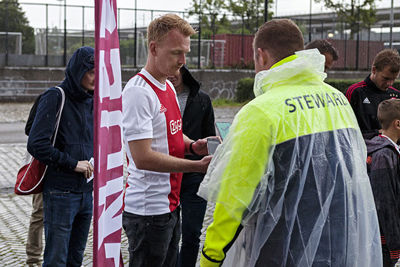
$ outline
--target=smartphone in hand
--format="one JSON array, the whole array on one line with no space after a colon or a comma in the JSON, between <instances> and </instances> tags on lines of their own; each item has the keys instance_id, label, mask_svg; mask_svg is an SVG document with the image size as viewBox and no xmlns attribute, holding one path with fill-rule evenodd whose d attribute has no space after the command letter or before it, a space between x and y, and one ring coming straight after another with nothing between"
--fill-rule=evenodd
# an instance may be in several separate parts
<instances>
[{"instance_id":1,"label":"smartphone in hand","mask_svg":"<svg viewBox=\"0 0 400 267\"><path fill-rule=\"evenodd\" d=\"M209 155L213 155L215 152L219 144L221 144L221 142L219 138L211 137L209 138L207 138L207 145L208 153Z\"/></svg>"},{"instance_id":2,"label":"smartphone in hand","mask_svg":"<svg viewBox=\"0 0 400 267\"><path fill-rule=\"evenodd\" d=\"M88 183L94 178L94 170L92 174L87 180L87 184ZM90 158L89 162L94 168L94 159L92 156L91 159Z\"/></svg>"}]
</instances>

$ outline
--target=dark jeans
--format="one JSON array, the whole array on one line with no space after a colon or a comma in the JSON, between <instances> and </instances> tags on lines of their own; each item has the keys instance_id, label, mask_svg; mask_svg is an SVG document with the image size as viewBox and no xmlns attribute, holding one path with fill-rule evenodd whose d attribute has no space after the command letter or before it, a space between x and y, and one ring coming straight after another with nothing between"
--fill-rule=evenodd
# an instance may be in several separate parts
<instances>
[{"instance_id":1,"label":"dark jeans","mask_svg":"<svg viewBox=\"0 0 400 267\"><path fill-rule=\"evenodd\" d=\"M196 265L197 256L198 256L201 231L207 204L207 202L202 198L196 195L200 184L204 177L204 175L199 173L187 173L183 175L180 197L182 212L182 241L181 250L178 259L177 267L191 267Z\"/></svg>"},{"instance_id":2,"label":"dark jeans","mask_svg":"<svg viewBox=\"0 0 400 267\"><path fill-rule=\"evenodd\" d=\"M142 267L175 266L178 253L179 240L180 234L180 209L179 207L171 213L151 216L142 216L123 211L123 227L128 238L129 248L129 267Z\"/></svg>"},{"instance_id":3,"label":"dark jeans","mask_svg":"<svg viewBox=\"0 0 400 267\"><path fill-rule=\"evenodd\" d=\"M93 202L92 192L79 193L75 193L67 191L50 190L43 193L44 226L45 232L45 246L43 267L48 266L81 266L88 236L92 215Z\"/></svg>"}]
</instances>

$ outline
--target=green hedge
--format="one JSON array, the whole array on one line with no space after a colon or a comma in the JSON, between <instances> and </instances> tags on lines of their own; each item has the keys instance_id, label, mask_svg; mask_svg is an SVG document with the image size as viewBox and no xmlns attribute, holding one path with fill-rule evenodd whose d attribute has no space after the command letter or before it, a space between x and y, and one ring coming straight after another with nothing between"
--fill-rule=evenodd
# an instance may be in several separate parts
<instances>
[{"instance_id":1,"label":"green hedge","mask_svg":"<svg viewBox=\"0 0 400 267\"><path fill-rule=\"evenodd\" d=\"M254 98L255 97L254 94L253 90L254 78L243 78L239 80L237 85L235 97L235 101L240 102L238 103L245 102Z\"/></svg>"},{"instance_id":2,"label":"green hedge","mask_svg":"<svg viewBox=\"0 0 400 267\"><path fill-rule=\"evenodd\" d=\"M236 90L235 100L238 102L244 102L250 100L254 98L253 88L254 80L253 78L244 78L240 80L239 81ZM337 89L343 93L345 93L348 87L355 83L356 83L362 80L355 80L328 79L324 81ZM400 89L400 81L396 81L393 86L395 88Z\"/></svg>"}]
</instances>

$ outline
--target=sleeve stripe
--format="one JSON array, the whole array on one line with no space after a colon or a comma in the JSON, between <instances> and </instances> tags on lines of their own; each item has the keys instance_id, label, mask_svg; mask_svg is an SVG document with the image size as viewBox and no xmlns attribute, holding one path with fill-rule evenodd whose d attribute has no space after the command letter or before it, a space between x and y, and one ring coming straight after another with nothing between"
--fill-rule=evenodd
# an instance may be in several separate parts
<instances>
[{"instance_id":1,"label":"sleeve stripe","mask_svg":"<svg viewBox=\"0 0 400 267\"><path fill-rule=\"evenodd\" d=\"M350 86L346 93L346 96L349 102L350 102L352 94L356 88L364 87L366 85L365 81L361 81L361 82L354 84Z\"/></svg>"}]
</instances>

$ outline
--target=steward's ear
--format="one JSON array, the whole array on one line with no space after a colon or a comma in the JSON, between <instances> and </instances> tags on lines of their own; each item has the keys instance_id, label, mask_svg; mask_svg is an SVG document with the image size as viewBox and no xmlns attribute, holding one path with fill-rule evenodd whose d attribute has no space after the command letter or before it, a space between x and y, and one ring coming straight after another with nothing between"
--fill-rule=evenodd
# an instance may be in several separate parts
<instances>
[{"instance_id":1,"label":"steward's ear","mask_svg":"<svg viewBox=\"0 0 400 267\"><path fill-rule=\"evenodd\" d=\"M269 59L269 56L266 50L265 49L257 48L258 57L258 61L259 65L264 67L266 66Z\"/></svg>"}]
</instances>

